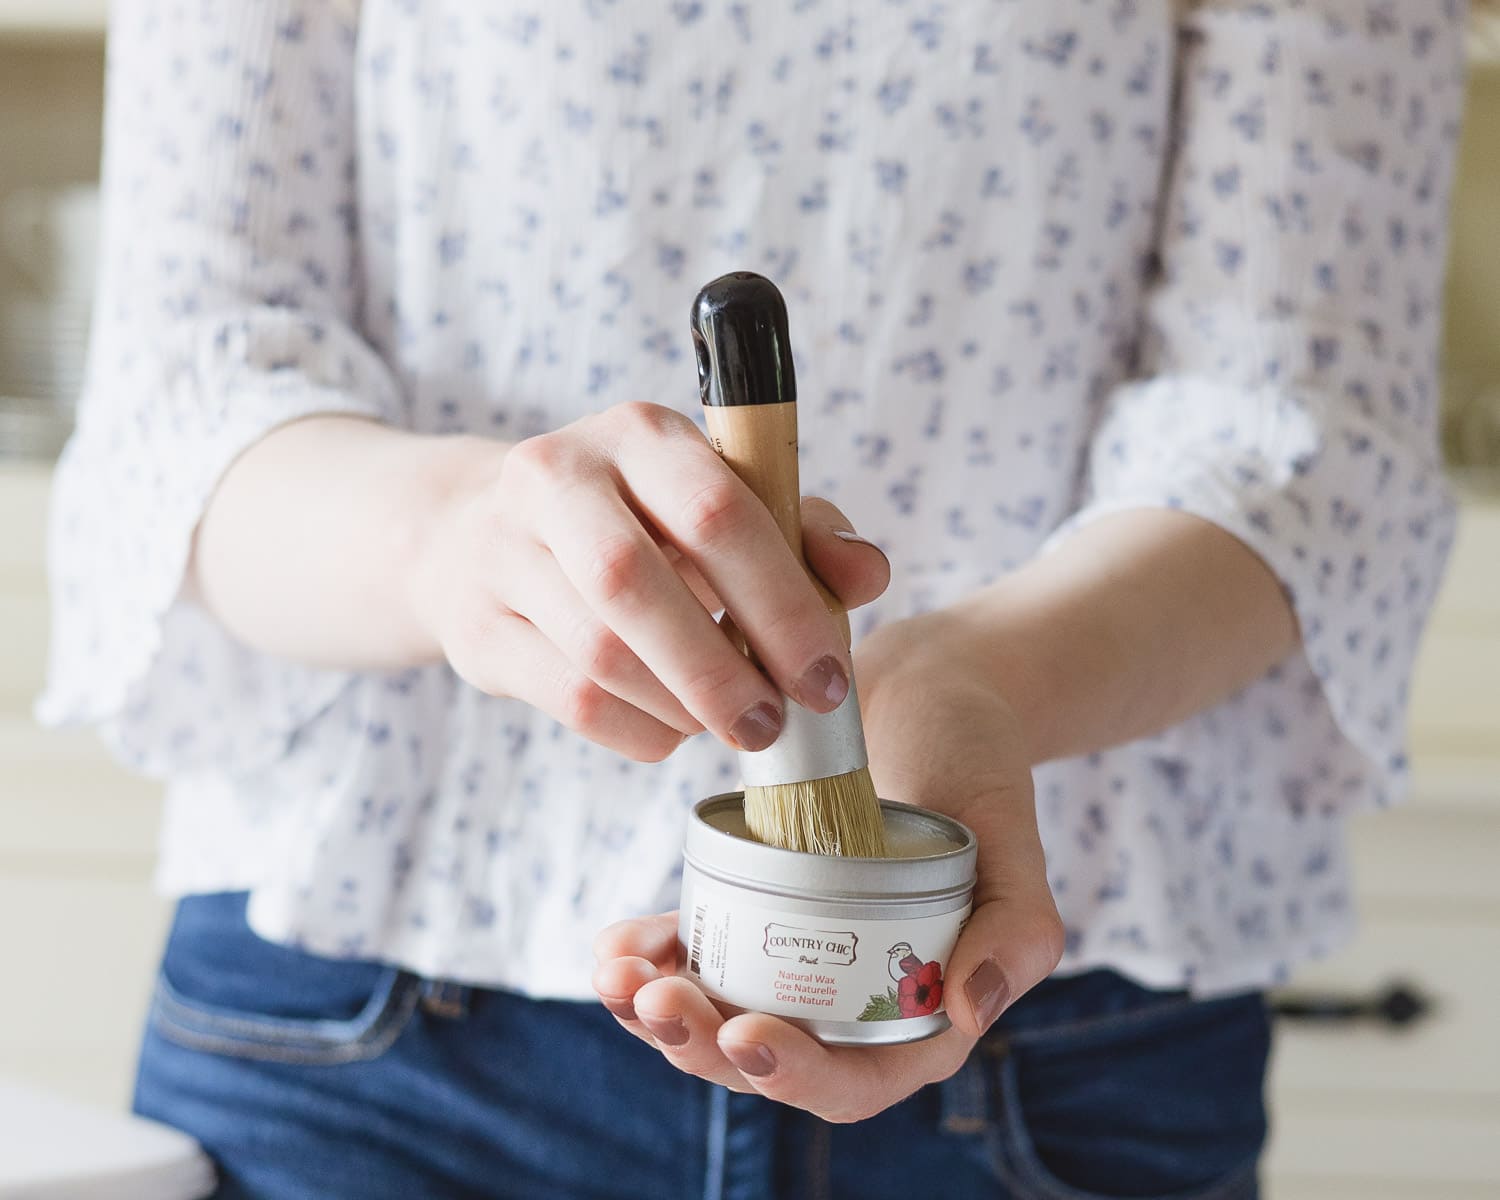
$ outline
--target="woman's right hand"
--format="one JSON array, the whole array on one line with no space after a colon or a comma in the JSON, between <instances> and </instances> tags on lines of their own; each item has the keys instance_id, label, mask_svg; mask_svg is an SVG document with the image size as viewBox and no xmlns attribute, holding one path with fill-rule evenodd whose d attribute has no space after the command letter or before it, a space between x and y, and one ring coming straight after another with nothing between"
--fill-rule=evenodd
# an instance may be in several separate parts
<instances>
[{"instance_id":1,"label":"woman's right hand","mask_svg":"<svg viewBox=\"0 0 1500 1200\"><path fill-rule=\"evenodd\" d=\"M721 460L689 417L663 406L630 402L502 450L487 449L445 485L443 498L419 530L411 600L414 616L461 676L483 691L528 702L593 741L640 761L660 761L688 736L706 728L732 747L756 750L773 742L782 724L782 691L819 713L835 709L847 693L851 657L841 633L765 507ZM890 574L884 555L869 542L848 539L849 522L827 501L804 501L804 551L820 577L848 608L871 601L884 590ZM770 679L738 652L712 619L723 597Z\"/></svg>"}]
</instances>

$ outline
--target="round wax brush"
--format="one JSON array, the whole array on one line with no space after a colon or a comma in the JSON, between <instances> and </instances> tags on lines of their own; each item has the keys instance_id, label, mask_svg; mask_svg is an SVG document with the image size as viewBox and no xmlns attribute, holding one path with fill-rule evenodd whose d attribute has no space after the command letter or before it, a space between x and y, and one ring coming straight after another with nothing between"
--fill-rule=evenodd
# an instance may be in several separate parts
<instances>
[{"instance_id":1,"label":"round wax brush","mask_svg":"<svg viewBox=\"0 0 1500 1200\"><path fill-rule=\"evenodd\" d=\"M715 450L771 511L791 550L804 565L797 458L796 388L784 300L769 279L738 271L711 282L699 294L693 307L692 324L708 431ZM852 679L849 694L834 712L820 715L787 698L784 727L775 744L761 752L741 752L746 822L753 837L772 846L820 854L884 858L886 851L883 817L870 776L857 698ZM849 638L848 617L836 598L809 571L810 577ZM726 614L725 627L748 655L750 651Z\"/></svg>"}]
</instances>

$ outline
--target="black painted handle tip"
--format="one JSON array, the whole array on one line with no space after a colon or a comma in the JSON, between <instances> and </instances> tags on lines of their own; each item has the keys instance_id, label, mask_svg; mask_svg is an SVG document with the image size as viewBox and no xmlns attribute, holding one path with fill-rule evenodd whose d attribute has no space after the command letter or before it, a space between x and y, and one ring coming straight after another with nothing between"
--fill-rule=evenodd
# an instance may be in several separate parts
<instances>
[{"instance_id":1,"label":"black painted handle tip","mask_svg":"<svg viewBox=\"0 0 1500 1200\"><path fill-rule=\"evenodd\" d=\"M759 274L741 271L719 277L700 290L692 308L692 331L697 357L702 404L710 406L773 404L796 401L796 386L785 301L773 283Z\"/></svg>"}]
</instances>

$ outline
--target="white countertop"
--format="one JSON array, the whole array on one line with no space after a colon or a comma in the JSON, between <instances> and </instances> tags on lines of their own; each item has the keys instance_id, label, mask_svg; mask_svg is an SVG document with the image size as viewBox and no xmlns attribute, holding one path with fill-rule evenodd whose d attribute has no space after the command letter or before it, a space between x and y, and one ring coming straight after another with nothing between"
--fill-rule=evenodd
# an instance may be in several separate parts
<instances>
[{"instance_id":1,"label":"white countertop","mask_svg":"<svg viewBox=\"0 0 1500 1200\"><path fill-rule=\"evenodd\" d=\"M97 1110L0 1080L0 1177L0 1195L21 1200L198 1200L214 1189L213 1166L194 1141L179 1132L140 1118Z\"/></svg>"}]
</instances>

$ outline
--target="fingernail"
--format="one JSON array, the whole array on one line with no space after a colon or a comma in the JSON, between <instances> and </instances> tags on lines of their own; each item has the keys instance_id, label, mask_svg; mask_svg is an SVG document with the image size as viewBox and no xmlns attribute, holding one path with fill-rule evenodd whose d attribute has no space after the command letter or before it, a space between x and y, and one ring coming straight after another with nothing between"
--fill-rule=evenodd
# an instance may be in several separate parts
<instances>
[{"instance_id":1,"label":"fingernail","mask_svg":"<svg viewBox=\"0 0 1500 1200\"><path fill-rule=\"evenodd\" d=\"M779 709L767 702L761 702L746 710L731 726L730 735L738 747L750 751L761 751L773 744L781 730L783 717Z\"/></svg>"},{"instance_id":2,"label":"fingernail","mask_svg":"<svg viewBox=\"0 0 1500 1200\"><path fill-rule=\"evenodd\" d=\"M746 1076L763 1077L771 1075L776 1069L776 1059L767 1047L761 1044L726 1041L719 1043L721 1050L734 1067Z\"/></svg>"},{"instance_id":3,"label":"fingernail","mask_svg":"<svg viewBox=\"0 0 1500 1200\"><path fill-rule=\"evenodd\" d=\"M820 709L825 705L832 709L842 703L849 691L848 675L841 663L834 656L828 655L820 659L803 674L797 685L798 699L806 706Z\"/></svg>"},{"instance_id":4,"label":"fingernail","mask_svg":"<svg viewBox=\"0 0 1500 1200\"><path fill-rule=\"evenodd\" d=\"M974 1012L981 1032L987 1030L1008 1004L1009 988L1002 970L993 958L987 958L972 972L965 984L965 992Z\"/></svg>"},{"instance_id":5,"label":"fingernail","mask_svg":"<svg viewBox=\"0 0 1500 1200\"><path fill-rule=\"evenodd\" d=\"M678 1047L686 1044L689 1038L689 1032L682 1017L663 1017L642 1015L640 1019L646 1028L657 1041L667 1046Z\"/></svg>"},{"instance_id":6,"label":"fingernail","mask_svg":"<svg viewBox=\"0 0 1500 1200\"><path fill-rule=\"evenodd\" d=\"M625 998L608 997L600 996L601 1001L608 1011L616 1017L625 1020L637 1020L637 1015L632 1000Z\"/></svg>"},{"instance_id":7,"label":"fingernail","mask_svg":"<svg viewBox=\"0 0 1500 1200\"><path fill-rule=\"evenodd\" d=\"M833 530L835 536L846 542L861 544L875 549L885 557L885 552L874 542L851 530Z\"/></svg>"}]
</instances>

